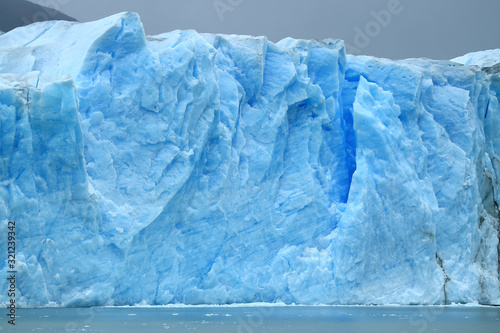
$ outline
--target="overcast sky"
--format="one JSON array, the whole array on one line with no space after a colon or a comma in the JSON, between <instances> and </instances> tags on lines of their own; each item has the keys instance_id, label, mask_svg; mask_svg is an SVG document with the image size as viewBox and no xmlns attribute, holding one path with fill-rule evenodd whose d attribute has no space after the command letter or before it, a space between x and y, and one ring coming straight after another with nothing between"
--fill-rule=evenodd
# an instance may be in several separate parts
<instances>
[{"instance_id":1,"label":"overcast sky","mask_svg":"<svg viewBox=\"0 0 500 333\"><path fill-rule=\"evenodd\" d=\"M488 49L500 48L500 0L275 0L29 0L33 2L57 9L81 21L90 21L123 11L134 11L140 14L147 34L151 35L178 29L194 29L200 32L235 34L264 35L274 42L286 37L313 39L336 38L345 40L349 53L371 55L396 59L414 57L426 57L436 59L449 59L469 52Z\"/></svg>"}]
</instances>

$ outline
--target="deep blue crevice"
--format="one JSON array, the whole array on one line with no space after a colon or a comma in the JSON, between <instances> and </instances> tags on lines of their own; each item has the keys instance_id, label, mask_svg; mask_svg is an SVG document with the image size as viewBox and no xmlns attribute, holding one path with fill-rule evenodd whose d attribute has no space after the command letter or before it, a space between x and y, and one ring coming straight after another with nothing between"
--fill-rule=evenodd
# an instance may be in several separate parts
<instances>
[{"instance_id":1,"label":"deep blue crevice","mask_svg":"<svg viewBox=\"0 0 500 333\"><path fill-rule=\"evenodd\" d=\"M353 125L353 108L357 87L359 83L359 77L350 78L350 81L346 75L346 80L344 82L344 88L342 91L341 100L343 111L344 130L345 138L346 159L346 163L348 167L348 171L349 189L352 182L352 178L357 166L356 163L356 150L357 144L355 132Z\"/></svg>"}]
</instances>

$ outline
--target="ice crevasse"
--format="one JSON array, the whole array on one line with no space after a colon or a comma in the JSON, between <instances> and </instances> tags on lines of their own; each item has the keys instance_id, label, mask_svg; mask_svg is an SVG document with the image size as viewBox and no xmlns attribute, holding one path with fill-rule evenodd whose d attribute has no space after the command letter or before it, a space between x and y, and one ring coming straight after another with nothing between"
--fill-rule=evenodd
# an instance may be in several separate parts
<instances>
[{"instance_id":1,"label":"ice crevasse","mask_svg":"<svg viewBox=\"0 0 500 333\"><path fill-rule=\"evenodd\" d=\"M447 61L413 59L396 61L346 54L342 40L317 41L286 39L274 44L264 37L200 34L194 31L177 31L146 37L137 13L123 13L90 23L44 22L16 29L0 37L0 253L7 254L8 221L16 221L17 301L21 306L84 306L150 304L218 304L264 302L294 304L401 304L500 303L499 265L500 129L498 51L488 51ZM7 276L7 258L0 262L0 276ZM0 290L8 290L7 279L0 279ZM0 293L0 303L8 303L7 293Z\"/></svg>"}]
</instances>

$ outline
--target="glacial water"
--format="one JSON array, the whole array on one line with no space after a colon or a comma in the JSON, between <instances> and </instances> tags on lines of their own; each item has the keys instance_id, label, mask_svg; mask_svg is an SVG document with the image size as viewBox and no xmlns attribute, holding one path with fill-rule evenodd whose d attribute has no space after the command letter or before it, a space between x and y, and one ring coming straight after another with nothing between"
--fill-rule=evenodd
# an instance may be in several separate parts
<instances>
[{"instance_id":1,"label":"glacial water","mask_svg":"<svg viewBox=\"0 0 500 333\"><path fill-rule=\"evenodd\" d=\"M157 307L139 308L135 307L115 308L63 308L17 309L15 327L9 324L4 310L0 316L0 331L5 332L110 332L114 333L143 332L215 332L219 333L284 332L289 333L334 332L351 333L364 332L404 333L419 332L469 332L496 333L500 332L500 307L478 307L466 306L434 307L414 306L416 307L360 306L345 307L341 306L325 307L291 306L285 307Z\"/></svg>"}]
</instances>

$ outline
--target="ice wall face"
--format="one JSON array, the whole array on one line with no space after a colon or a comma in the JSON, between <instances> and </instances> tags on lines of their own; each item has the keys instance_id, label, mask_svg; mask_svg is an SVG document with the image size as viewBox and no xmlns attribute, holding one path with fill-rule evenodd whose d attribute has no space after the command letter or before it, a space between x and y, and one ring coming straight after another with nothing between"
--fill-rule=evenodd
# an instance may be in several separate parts
<instances>
[{"instance_id":1,"label":"ice wall face","mask_svg":"<svg viewBox=\"0 0 500 333\"><path fill-rule=\"evenodd\" d=\"M426 60L393 61L345 55L342 41L317 42L287 39L275 44L262 37L201 35L193 31L177 31L147 38L136 14L121 14L93 23L44 22L12 31L0 37L1 235L6 240L7 220L17 220L20 302L27 307L53 303L63 306L188 303L278 302L310 304L440 304L452 302L499 303L498 227L499 113L497 76L452 63ZM1 272L7 273L6 262L0 263Z\"/></svg>"},{"instance_id":2,"label":"ice wall face","mask_svg":"<svg viewBox=\"0 0 500 333\"><path fill-rule=\"evenodd\" d=\"M42 305L56 299L64 301L66 294L75 292L81 286L92 288L84 275L99 268L89 254L99 251L103 243L99 231L101 215L97 198L90 193L83 152L83 135L79 117L74 85L70 79L42 82L36 73L14 75L0 74L1 146L1 204L0 213L3 227L6 220L15 220L18 224L17 232L18 290L24 295L17 299L24 304ZM7 251L7 241L1 243L3 251ZM1 235L8 237L5 227ZM75 277L80 277L81 283L75 282ZM8 270L4 264L3 273Z\"/></svg>"},{"instance_id":3,"label":"ice wall face","mask_svg":"<svg viewBox=\"0 0 500 333\"><path fill-rule=\"evenodd\" d=\"M398 281L394 287L405 286L400 280L412 281L417 274L422 284L414 284L414 297L431 302L461 302L467 299L487 303L498 297L498 227L495 191L498 187L491 162L492 152L485 145L487 140L497 141L485 133L485 122L498 117L495 95L491 93L487 76L473 69L446 62L415 60L395 62L365 57L347 57L346 88L343 93L347 114L352 114L357 139L363 133L356 129L356 117L360 112L364 121L366 110L394 109L391 98L387 98L386 106L380 104L384 98L374 98L376 102L365 102L367 93L361 89L365 78L383 90L390 92L401 113L398 118L404 129L397 141L388 145L390 137L374 141L376 131L370 128L367 141L372 147L363 147L363 142L357 142L357 154L367 150L384 162L367 163L363 159L355 171L361 173L368 164L379 168L378 172L368 171L369 177L362 177L363 200L354 207L354 217L344 214L342 222L348 217L347 231L339 235L336 244L345 242L353 260L338 276L345 276L351 291L361 280L361 285L368 284L372 288L362 292L361 301L373 299L375 284L368 281L375 275L388 276L391 281ZM367 274L367 265L381 248L387 271L379 269L380 259L376 260L372 273ZM402 132L389 129L387 120L378 126L371 115L369 124L384 129L381 133L393 134ZM356 198L356 173L351 186L350 198ZM366 207L366 196L375 195L376 203ZM394 289L393 301L401 299L402 290ZM350 272L363 275L352 281L348 278ZM387 145L401 157L392 159L392 151L386 152ZM398 161L400 172L394 169L394 163L385 164L392 160ZM406 223L389 223L391 216ZM365 239L378 239L371 248ZM431 288L436 286L442 288L442 294ZM378 190L368 190L372 182ZM387 298L387 291L382 291L380 297ZM351 224L355 225L359 235L353 232ZM366 222L375 219L367 228ZM397 232L393 230L398 226L402 229ZM355 158L358 162L364 154ZM379 181L375 175L383 175ZM343 224L338 231L343 231ZM442 272L436 271L437 266Z\"/></svg>"}]
</instances>

